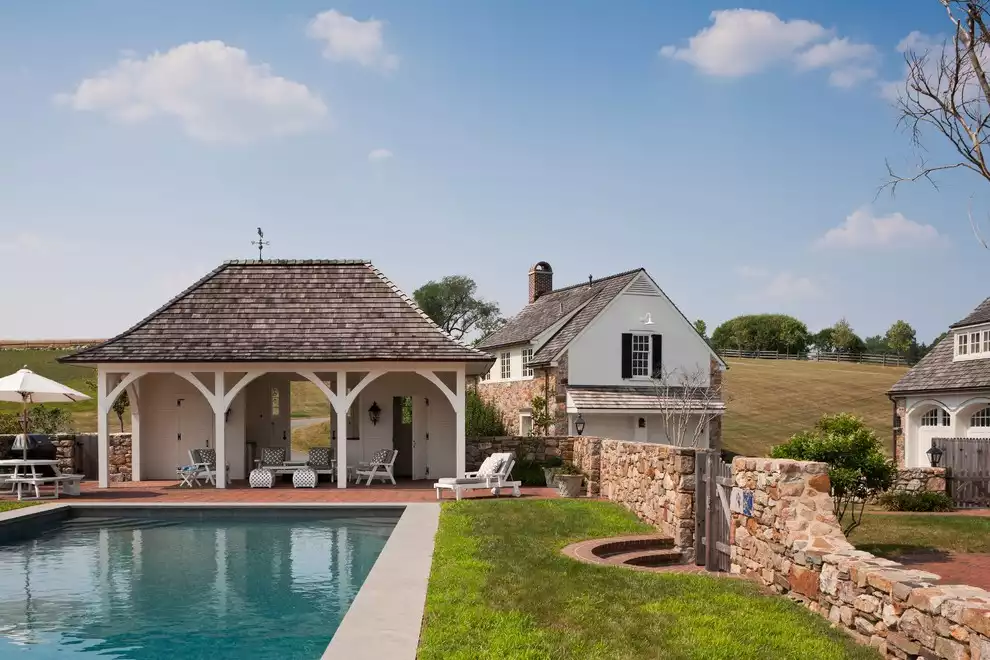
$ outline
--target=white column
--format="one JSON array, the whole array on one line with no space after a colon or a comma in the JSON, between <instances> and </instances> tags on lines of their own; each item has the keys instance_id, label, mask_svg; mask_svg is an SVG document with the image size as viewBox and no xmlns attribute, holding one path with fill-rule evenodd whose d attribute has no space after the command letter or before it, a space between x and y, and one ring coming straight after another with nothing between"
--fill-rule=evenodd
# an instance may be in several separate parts
<instances>
[{"instance_id":1,"label":"white column","mask_svg":"<svg viewBox=\"0 0 990 660\"><path fill-rule=\"evenodd\" d=\"M222 489L227 487L225 423L224 371L215 371L214 393L212 400L212 406L214 414L215 426L216 476L216 487Z\"/></svg>"},{"instance_id":2,"label":"white column","mask_svg":"<svg viewBox=\"0 0 990 660\"><path fill-rule=\"evenodd\" d=\"M109 484L109 445L108 422L107 385L107 374L101 365L97 372L98 440L98 476L100 488L107 488Z\"/></svg>"},{"instance_id":3,"label":"white column","mask_svg":"<svg viewBox=\"0 0 990 660\"><path fill-rule=\"evenodd\" d=\"M338 422L337 447L337 488L347 488L347 446L348 428L347 415L349 404L347 393L347 371L336 371L337 386L334 407Z\"/></svg>"},{"instance_id":4,"label":"white column","mask_svg":"<svg viewBox=\"0 0 990 660\"><path fill-rule=\"evenodd\" d=\"M460 365L456 373L456 391L454 400L452 401L455 412L456 420L456 474L458 478L463 478L466 472L466 399L465 395L466 383L465 365Z\"/></svg>"},{"instance_id":5,"label":"white column","mask_svg":"<svg viewBox=\"0 0 990 660\"><path fill-rule=\"evenodd\" d=\"M140 405L138 387L138 383L134 382L128 388L128 396L130 404L131 420L131 450L132 458L131 475L132 481L141 481L140 437Z\"/></svg>"}]
</instances>

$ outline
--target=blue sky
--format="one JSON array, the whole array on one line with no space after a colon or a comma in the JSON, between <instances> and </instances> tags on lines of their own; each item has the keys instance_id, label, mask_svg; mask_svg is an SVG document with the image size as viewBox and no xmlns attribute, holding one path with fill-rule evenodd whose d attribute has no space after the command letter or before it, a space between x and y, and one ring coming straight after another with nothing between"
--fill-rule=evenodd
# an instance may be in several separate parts
<instances>
[{"instance_id":1,"label":"blue sky","mask_svg":"<svg viewBox=\"0 0 990 660\"><path fill-rule=\"evenodd\" d=\"M940 177L941 191L917 183L873 200L886 175L885 159L907 171L915 158L884 90L904 75L898 44L913 32L938 36L948 25L935 0L855 2L751 2L739 13L729 4L651 2L238 2L65 2L0 4L0 255L8 277L0 337L100 337L123 330L226 258L251 258L255 227L264 227L273 258L370 258L406 291L446 274L467 274L510 315L525 303L527 267L541 259L553 264L557 286L644 265L688 316L715 324L743 312L793 313L815 330L845 316L864 337L903 317L928 341L988 295L983 279L990 256L973 238L966 213L990 214L986 183L963 172ZM933 138L930 159L948 155Z\"/></svg>"}]
</instances>

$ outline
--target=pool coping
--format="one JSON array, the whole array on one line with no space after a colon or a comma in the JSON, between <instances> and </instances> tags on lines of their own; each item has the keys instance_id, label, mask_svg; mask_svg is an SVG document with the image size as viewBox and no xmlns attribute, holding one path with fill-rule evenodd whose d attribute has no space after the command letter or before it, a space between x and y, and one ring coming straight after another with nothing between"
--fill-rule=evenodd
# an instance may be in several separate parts
<instances>
[{"instance_id":1,"label":"pool coping","mask_svg":"<svg viewBox=\"0 0 990 660\"><path fill-rule=\"evenodd\" d=\"M140 502L94 503L52 502L44 504L0 512L0 529L10 523L70 513L71 508L130 509L273 509L402 509L401 514L386 543L323 654L321 660L402 659L414 660L417 653L434 546L441 508L439 503L380 502L370 503L243 503L210 502L198 503L146 503Z\"/></svg>"}]
</instances>

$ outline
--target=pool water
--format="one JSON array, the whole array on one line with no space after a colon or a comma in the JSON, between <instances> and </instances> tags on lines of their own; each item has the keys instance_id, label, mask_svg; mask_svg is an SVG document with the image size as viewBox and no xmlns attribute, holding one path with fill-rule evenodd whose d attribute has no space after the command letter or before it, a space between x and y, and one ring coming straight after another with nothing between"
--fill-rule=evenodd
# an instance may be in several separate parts
<instances>
[{"instance_id":1,"label":"pool water","mask_svg":"<svg viewBox=\"0 0 990 660\"><path fill-rule=\"evenodd\" d=\"M276 517L201 520L177 519L74 518L30 538L0 546L0 658L196 659L265 658L313 660L321 656L394 527L397 517L385 516L295 519L285 511Z\"/></svg>"}]
</instances>

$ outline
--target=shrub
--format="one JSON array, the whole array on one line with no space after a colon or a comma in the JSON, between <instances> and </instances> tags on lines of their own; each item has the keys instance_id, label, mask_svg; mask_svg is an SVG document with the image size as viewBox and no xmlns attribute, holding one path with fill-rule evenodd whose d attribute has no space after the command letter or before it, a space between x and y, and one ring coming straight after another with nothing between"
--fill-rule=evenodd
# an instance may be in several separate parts
<instances>
[{"instance_id":1,"label":"shrub","mask_svg":"<svg viewBox=\"0 0 990 660\"><path fill-rule=\"evenodd\" d=\"M835 517L842 523L845 519L845 534L860 524L866 501L879 495L890 488L896 476L896 466L883 454L883 446L873 430L869 428L861 418L845 413L823 415L813 429L796 434L787 443L773 447L771 457L828 463Z\"/></svg>"},{"instance_id":2,"label":"shrub","mask_svg":"<svg viewBox=\"0 0 990 660\"><path fill-rule=\"evenodd\" d=\"M544 468L558 468L563 465L563 461L558 457L553 458L541 461L522 459L518 460L515 464L512 471L512 476L514 480L521 481L523 486L533 486L540 487L546 485L545 475L543 471Z\"/></svg>"},{"instance_id":3,"label":"shrub","mask_svg":"<svg viewBox=\"0 0 990 660\"><path fill-rule=\"evenodd\" d=\"M67 409L60 407L50 407L42 405L35 405L30 407L28 413L30 433L51 434L65 432L71 429L71 414ZM0 412L0 434L16 434L24 432L21 414L16 412Z\"/></svg>"},{"instance_id":4,"label":"shrub","mask_svg":"<svg viewBox=\"0 0 990 660\"><path fill-rule=\"evenodd\" d=\"M505 436L507 432L503 414L495 404L485 400L473 388L466 391L465 401L466 433L467 437Z\"/></svg>"},{"instance_id":5,"label":"shrub","mask_svg":"<svg viewBox=\"0 0 990 660\"><path fill-rule=\"evenodd\" d=\"M954 511L954 505L952 499L944 493L936 492L889 492L880 496L879 501L880 505L889 511L934 512Z\"/></svg>"}]
</instances>

